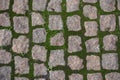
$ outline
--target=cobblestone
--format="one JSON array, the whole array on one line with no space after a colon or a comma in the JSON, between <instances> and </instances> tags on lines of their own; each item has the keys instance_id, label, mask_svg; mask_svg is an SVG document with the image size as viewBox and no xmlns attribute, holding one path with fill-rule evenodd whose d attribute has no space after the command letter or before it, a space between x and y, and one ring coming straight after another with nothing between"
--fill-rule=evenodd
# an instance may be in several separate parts
<instances>
[{"instance_id":1,"label":"cobblestone","mask_svg":"<svg viewBox=\"0 0 120 80\"><path fill-rule=\"evenodd\" d=\"M81 43L82 43L81 38L82 37L76 36L69 36L68 41L68 52L70 53L77 52L82 50Z\"/></svg>"},{"instance_id":2,"label":"cobblestone","mask_svg":"<svg viewBox=\"0 0 120 80\"><path fill-rule=\"evenodd\" d=\"M60 46L64 45L65 41L63 33L61 32L62 33L58 33L52 37L51 36L50 43L53 47L54 46Z\"/></svg>"},{"instance_id":3,"label":"cobblestone","mask_svg":"<svg viewBox=\"0 0 120 80\"><path fill-rule=\"evenodd\" d=\"M33 42L36 43L42 43L46 41L46 36L47 34L45 28L37 28L33 30Z\"/></svg>"},{"instance_id":4,"label":"cobblestone","mask_svg":"<svg viewBox=\"0 0 120 80\"><path fill-rule=\"evenodd\" d=\"M11 67L9 66L2 66L4 67L0 67L0 80L11 80Z\"/></svg>"},{"instance_id":5,"label":"cobblestone","mask_svg":"<svg viewBox=\"0 0 120 80\"><path fill-rule=\"evenodd\" d=\"M115 15L111 14L107 15L101 15L100 18L100 30L103 31L115 31L116 27L116 19Z\"/></svg>"},{"instance_id":6,"label":"cobblestone","mask_svg":"<svg viewBox=\"0 0 120 80\"><path fill-rule=\"evenodd\" d=\"M0 46L6 46L11 45L12 34L10 30L5 29L1 29L0 32Z\"/></svg>"},{"instance_id":7,"label":"cobblestone","mask_svg":"<svg viewBox=\"0 0 120 80\"><path fill-rule=\"evenodd\" d=\"M23 16L21 17L14 17L13 19L14 25L14 29L16 33L19 33L24 34L29 32L29 29L28 18Z\"/></svg>"},{"instance_id":8,"label":"cobblestone","mask_svg":"<svg viewBox=\"0 0 120 80\"><path fill-rule=\"evenodd\" d=\"M0 0L0 80L120 80L120 67L119 63L120 55L120 13L120 0Z\"/></svg>"},{"instance_id":9,"label":"cobblestone","mask_svg":"<svg viewBox=\"0 0 120 80\"><path fill-rule=\"evenodd\" d=\"M67 12L71 12L78 11L79 10L80 0L66 0Z\"/></svg>"},{"instance_id":10,"label":"cobblestone","mask_svg":"<svg viewBox=\"0 0 120 80\"><path fill-rule=\"evenodd\" d=\"M99 56L91 55L86 57L87 65L87 70L100 70L101 69L100 64L100 57Z\"/></svg>"},{"instance_id":11,"label":"cobblestone","mask_svg":"<svg viewBox=\"0 0 120 80\"><path fill-rule=\"evenodd\" d=\"M85 42L85 43L87 51L88 52L97 52L95 53L100 52L99 45L99 39L97 38L92 38L90 39Z\"/></svg>"},{"instance_id":12,"label":"cobblestone","mask_svg":"<svg viewBox=\"0 0 120 80\"><path fill-rule=\"evenodd\" d=\"M41 14L34 12L32 14L32 26L42 25L46 23L45 22Z\"/></svg>"},{"instance_id":13,"label":"cobblestone","mask_svg":"<svg viewBox=\"0 0 120 80\"><path fill-rule=\"evenodd\" d=\"M115 6L115 2L116 4L115 0L100 0L100 6L103 11L107 12L111 12L115 10L116 9Z\"/></svg>"},{"instance_id":14,"label":"cobblestone","mask_svg":"<svg viewBox=\"0 0 120 80\"><path fill-rule=\"evenodd\" d=\"M55 70L57 71L50 71L50 80L65 80L65 75L64 71L60 70Z\"/></svg>"},{"instance_id":15,"label":"cobblestone","mask_svg":"<svg viewBox=\"0 0 120 80\"><path fill-rule=\"evenodd\" d=\"M116 50L117 49L116 44L118 40L118 37L115 35L112 34L104 36L103 41L103 48L107 51L112 50Z\"/></svg>"},{"instance_id":16,"label":"cobblestone","mask_svg":"<svg viewBox=\"0 0 120 80\"><path fill-rule=\"evenodd\" d=\"M117 70L119 65L118 64L118 54L116 53L105 53L107 54L103 54L102 57L102 66L104 69L111 70Z\"/></svg>"},{"instance_id":17,"label":"cobblestone","mask_svg":"<svg viewBox=\"0 0 120 80\"><path fill-rule=\"evenodd\" d=\"M46 75L47 73L47 69L44 64L40 64L34 63L34 76Z\"/></svg>"},{"instance_id":18,"label":"cobblestone","mask_svg":"<svg viewBox=\"0 0 120 80\"><path fill-rule=\"evenodd\" d=\"M8 52L5 50L0 50L0 63L3 64L7 64L11 62L11 60L12 56L10 52Z\"/></svg>"},{"instance_id":19,"label":"cobblestone","mask_svg":"<svg viewBox=\"0 0 120 80\"><path fill-rule=\"evenodd\" d=\"M65 65L64 55L64 51L62 50L51 50L50 52L49 63L48 63L50 67L55 67L60 65L63 66Z\"/></svg>"},{"instance_id":20,"label":"cobblestone","mask_svg":"<svg viewBox=\"0 0 120 80\"><path fill-rule=\"evenodd\" d=\"M52 30L62 30L63 28L63 24L62 19L60 15L50 15L49 18L49 29Z\"/></svg>"},{"instance_id":21,"label":"cobblestone","mask_svg":"<svg viewBox=\"0 0 120 80\"><path fill-rule=\"evenodd\" d=\"M83 59L82 59L77 56L69 56L68 59L68 66L73 70L80 70L84 67L83 63Z\"/></svg>"},{"instance_id":22,"label":"cobblestone","mask_svg":"<svg viewBox=\"0 0 120 80\"><path fill-rule=\"evenodd\" d=\"M15 80L30 80L28 78L24 77L15 77Z\"/></svg>"},{"instance_id":23,"label":"cobblestone","mask_svg":"<svg viewBox=\"0 0 120 80\"><path fill-rule=\"evenodd\" d=\"M103 80L102 74L100 73L89 73L91 74L87 74L87 80ZM108 78L108 80L109 80L109 79Z\"/></svg>"},{"instance_id":24,"label":"cobblestone","mask_svg":"<svg viewBox=\"0 0 120 80\"><path fill-rule=\"evenodd\" d=\"M45 47L44 46L34 45L32 49L32 58L35 60L39 60L45 62L46 60L47 55L47 51Z\"/></svg>"},{"instance_id":25,"label":"cobblestone","mask_svg":"<svg viewBox=\"0 0 120 80\"><path fill-rule=\"evenodd\" d=\"M12 46L12 50L17 53L27 53L29 49L28 50L29 46L29 39L25 36L19 36L18 38L14 39L13 40Z\"/></svg>"},{"instance_id":26,"label":"cobblestone","mask_svg":"<svg viewBox=\"0 0 120 80\"><path fill-rule=\"evenodd\" d=\"M90 19L96 19L97 17L97 8L93 6L89 5L85 5L83 8L83 12L84 16L89 18Z\"/></svg>"},{"instance_id":27,"label":"cobblestone","mask_svg":"<svg viewBox=\"0 0 120 80\"><path fill-rule=\"evenodd\" d=\"M33 10L36 11L44 11L46 9L47 1L48 0L33 0L32 7Z\"/></svg>"},{"instance_id":28,"label":"cobblestone","mask_svg":"<svg viewBox=\"0 0 120 80\"><path fill-rule=\"evenodd\" d=\"M15 59L15 74L28 74L29 72L29 68L30 70L28 62L29 61L28 58L23 58L19 56L15 56L14 61Z\"/></svg>"},{"instance_id":29,"label":"cobblestone","mask_svg":"<svg viewBox=\"0 0 120 80\"><path fill-rule=\"evenodd\" d=\"M76 15L71 16L67 17L67 27L69 31L77 31L81 30L81 20L80 16Z\"/></svg>"},{"instance_id":30,"label":"cobblestone","mask_svg":"<svg viewBox=\"0 0 120 80\"><path fill-rule=\"evenodd\" d=\"M113 72L106 74L105 77L106 80L119 80L120 78L120 73L116 72Z\"/></svg>"},{"instance_id":31,"label":"cobblestone","mask_svg":"<svg viewBox=\"0 0 120 80\"><path fill-rule=\"evenodd\" d=\"M60 12L62 11L62 6L61 8L62 0L50 0L48 4L47 10L49 11Z\"/></svg>"},{"instance_id":32,"label":"cobblestone","mask_svg":"<svg viewBox=\"0 0 120 80\"><path fill-rule=\"evenodd\" d=\"M25 14L25 12L29 9L28 6L28 0L14 0L13 9L12 7L13 11L14 12L18 14Z\"/></svg>"},{"instance_id":33,"label":"cobblestone","mask_svg":"<svg viewBox=\"0 0 120 80\"><path fill-rule=\"evenodd\" d=\"M0 0L0 10L5 10L9 9L10 1L11 0Z\"/></svg>"},{"instance_id":34,"label":"cobblestone","mask_svg":"<svg viewBox=\"0 0 120 80\"><path fill-rule=\"evenodd\" d=\"M71 74L69 77L69 80L83 80L83 76L79 74L73 74L75 73Z\"/></svg>"},{"instance_id":35,"label":"cobblestone","mask_svg":"<svg viewBox=\"0 0 120 80\"><path fill-rule=\"evenodd\" d=\"M89 37L93 36L97 36L98 29L98 25L97 22L93 21L87 21L84 23L85 29L86 31L84 35Z\"/></svg>"},{"instance_id":36,"label":"cobblestone","mask_svg":"<svg viewBox=\"0 0 120 80\"><path fill-rule=\"evenodd\" d=\"M0 16L0 26L7 27L9 27L11 25L10 20L9 14L5 12L6 13L1 13Z\"/></svg>"}]
</instances>

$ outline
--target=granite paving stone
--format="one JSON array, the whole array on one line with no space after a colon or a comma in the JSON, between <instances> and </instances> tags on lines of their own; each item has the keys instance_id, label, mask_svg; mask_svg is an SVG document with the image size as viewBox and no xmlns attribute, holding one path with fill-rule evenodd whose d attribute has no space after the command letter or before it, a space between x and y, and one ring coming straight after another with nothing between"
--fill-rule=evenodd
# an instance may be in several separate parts
<instances>
[{"instance_id":1,"label":"granite paving stone","mask_svg":"<svg viewBox=\"0 0 120 80\"><path fill-rule=\"evenodd\" d=\"M50 80L65 80L65 75L64 71L60 70L56 70L54 71L50 71Z\"/></svg>"},{"instance_id":2,"label":"granite paving stone","mask_svg":"<svg viewBox=\"0 0 120 80\"><path fill-rule=\"evenodd\" d=\"M37 29L33 29L33 37L32 41L35 43L44 43L46 41L46 37L47 33L45 29L46 28L35 28Z\"/></svg>"},{"instance_id":3,"label":"granite paving stone","mask_svg":"<svg viewBox=\"0 0 120 80\"><path fill-rule=\"evenodd\" d=\"M6 12L4 13L0 13L0 26L7 27L9 27L11 25L10 18L9 14Z\"/></svg>"},{"instance_id":4,"label":"granite paving stone","mask_svg":"<svg viewBox=\"0 0 120 80\"><path fill-rule=\"evenodd\" d=\"M34 45L32 48L32 58L35 60L39 60L45 62L46 60L47 55L47 51L45 47L44 46Z\"/></svg>"},{"instance_id":5,"label":"granite paving stone","mask_svg":"<svg viewBox=\"0 0 120 80\"><path fill-rule=\"evenodd\" d=\"M16 33L26 34L29 33L29 23L28 25L29 21L28 23L28 18L23 16L17 17L19 16L15 16L13 19L14 25L14 29Z\"/></svg>"},{"instance_id":6,"label":"granite paving stone","mask_svg":"<svg viewBox=\"0 0 120 80\"><path fill-rule=\"evenodd\" d=\"M52 37L51 37L50 41L50 45L55 46L63 46L65 42L64 36L62 32L56 34Z\"/></svg>"},{"instance_id":7,"label":"granite paving stone","mask_svg":"<svg viewBox=\"0 0 120 80\"><path fill-rule=\"evenodd\" d=\"M68 52L70 53L77 52L82 50L82 48L81 43L82 45L81 37L79 36L69 36L68 39Z\"/></svg>"},{"instance_id":8,"label":"granite paving stone","mask_svg":"<svg viewBox=\"0 0 120 80\"><path fill-rule=\"evenodd\" d=\"M103 54L102 57L102 65L103 69L112 70L117 70L119 66L118 61L118 54L116 53L105 53L107 54Z\"/></svg>"},{"instance_id":9,"label":"granite paving stone","mask_svg":"<svg viewBox=\"0 0 120 80\"><path fill-rule=\"evenodd\" d=\"M46 66L42 63L43 64L34 63L34 76L46 75L47 74L47 70Z\"/></svg>"},{"instance_id":10,"label":"granite paving stone","mask_svg":"<svg viewBox=\"0 0 120 80\"><path fill-rule=\"evenodd\" d=\"M83 8L83 12L84 16L90 19L96 19L97 17L97 8L94 6L89 5L85 5Z\"/></svg>"},{"instance_id":11,"label":"granite paving stone","mask_svg":"<svg viewBox=\"0 0 120 80\"><path fill-rule=\"evenodd\" d=\"M101 69L100 64L100 57L99 56L91 55L86 57L87 65L87 70L100 70Z\"/></svg>"},{"instance_id":12,"label":"granite paving stone","mask_svg":"<svg viewBox=\"0 0 120 80\"><path fill-rule=\"evenodd\" d=\"M5 10L9 9L10 1L11 0L0 0L0 10Z\"/></svg>"},{"instance_id":13,"label":"granite paving stone","mask_svg":"<svg viewBox=\"0 0 120 80\"><path fill-rule=\"evenodd\" d=\"M0 46L7 46L11 45L12 37L12 32L10 30L4 29L0 29Z\"/></svg>"},{"instance_id":14,"label":"granite paving stone","mask_svg":"<svg viewBox=\"0 0 120 80\"><path fill-rule=\"evenodd\" d=\"M12 57L11 53L6 51L7 50L2 50L1 48L0 53L0 63L3 64L9 64L11 61Z\"/></svg>"},{"instance_id":15,"label":"granite paving stone","mask_svg":"<svg viewBox=\"0 0 120 80\"><path fill-rule=\"evenodd\" d=\"M87 80L103 80L102 74L100 73L91 73L87 74ZM109 80L109 79L108 78L108 80Z\"/></svg>"},{"instance_id":16,"label":"granite paving stone","mask_svg":"<svg viewBox=\"0 0 120 80\"><path fill-rule=\"evenodd\" d=\"M79 74L76 74L74 73L69 76L69 80L83 80L83 75Z\"/></svg>"},{"instance_id":17,"label":"granite paving stone","mask_svg":"<svg viewBox=\"0 0 120 80\"><path fill-rule=\"evenodd\" d=\"M22 53L27 53L29 50L29 39L27 37L22 35L22 36L17 37L19 38L14 38L12 44L12 48L13 52L15 52L19 54Z\"/></svg>"},{"instance_id":18,"label":"granite paving stone","mask_svg":"<svg viewBox=\"0 0 120 80\"><path fill-rule=\"evenodd\" d=\"M19 56L15 56L14 58L15 62L14 61L15 65L15 74L28 74L29 72L29 68L30 70L28 62L29 61L28 58L23 58Z\"/></svg>"},{"instance_id":19,"label":"granite paving stone","mask_svg":"<svg viewBox=\"0 0 120 80\"><path fill-rule=\"evenodd\" d=\"M11 80L11 72L12 70L10 66L3 66L1 67L0 68L0 80Z\"/></svg>"},{"instance_id":20,"label":"granite paving stone","mask_svg":"<svg viewBox=\"0 0 120 80\"><path fill-rule=\"evenodd\" d=\"M81 17L77 15L75 15L67 17L67 24L66 22L68 30L69 31L80 31L81 29Z\"/></svg>"},{"instance_id":21,"label":"granite paving stone","mask_svg":"<svg viewBox=\"0 0 120 80\"><path fill-rule=\"evenodd\" d=\"M28 2L30 0L14 0L14 3L12 7L13 12L17 13L18 14L25 14L25 12L29 9Z\"/></svg>"},{"instance_id":22,"label":"granite paving stone","mask_svg":"<svg viewBox=\"0 0 120 80\"><path fill-rule=\"evenodd\" d=\"M56 12L61 12L62 10L61 3L62 5L62 0L50 0L47 7L47 10L51 12L51 11Z\"/></svg>"},{"instance_id":23,"label":"granite paving stone","mask_svg":"<svg viewBox=\"0 0 120 80\"><path fill-rule=\"evenodd\" d=\"M69 56L68 59L68 64L67 65L73 70L79 70L83 69L84 65L83 64L83 59L82 59L77 56Z\"/></svg>"},{"instance_id":24,"label":"granite paving stone","mask_svg":"<svg viewBox=\"0 0 120 80\"><path fill-rule=\"evenodd\" d=\"M120 0L0 0L0 80L120 80L120 22Z\"/></svg>"}]
</instances>

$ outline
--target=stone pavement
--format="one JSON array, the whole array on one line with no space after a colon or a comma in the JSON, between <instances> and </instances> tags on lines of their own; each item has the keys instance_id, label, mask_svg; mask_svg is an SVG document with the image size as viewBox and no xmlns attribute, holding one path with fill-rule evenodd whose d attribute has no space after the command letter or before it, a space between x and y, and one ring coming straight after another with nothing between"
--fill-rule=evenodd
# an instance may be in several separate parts
<instances>
[{"instance_id":1,"label":"stone pavement","mask_svg":"<svg viewBox=\"0 0 120 80\"><path fill-rule=\"evenodd\" d=\"M0 0L0 80L120 80L120 22L120 0Z\"/></svg>"}]
</instances>

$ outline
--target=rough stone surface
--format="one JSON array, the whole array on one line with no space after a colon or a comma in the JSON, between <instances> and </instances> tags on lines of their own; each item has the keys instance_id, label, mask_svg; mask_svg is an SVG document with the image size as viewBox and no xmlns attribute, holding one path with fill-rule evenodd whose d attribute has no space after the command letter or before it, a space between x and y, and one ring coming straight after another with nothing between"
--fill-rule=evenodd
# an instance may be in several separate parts
<instances>
[{"instance_id":1,"label":"rough stone surface","mask_svg":"<svg viewBox=\"0 0 120 80\"><path fill-rule=\"evenodd\" d=\"M99 39L97 38L92 38L88 40L85 42L87 52L96 52L94 53L100 52L99 45Z\"/></svg>"},{"instance_id":2,"label":"rough stone surface","mask_svg":"<svg viewBox=\"0 0 120 80\"><path fill-rule=\"evenodd\" d=\"M99 0L83 0L83 2L88 3L95 3Z\"/></svg>"},{"instance_id":3,"label":"rough stone surface","mask_svg":"<svg viewBox=\"0 0 120 80\"><path fill-rule=\"evenodd\" d=\"M14 29L16 33L18 33L25 34L29 32L29 28L28 19L27 17L22 16L20 17L14 17L13 19L14 25Z\"/></svg>"},{"instance_id":4,"label":"rough stone surface","mask_svg":"<svg viewBox=\"0 0 120 80\"><path fill-rule=\"evenodd\" d=\"M118 16L119 22L119 31L120 29L120 16Z\"/></svg>"},{"instance_id":5,"label":"rough stone surface","mask_svg":"<svg viewBox=\"0 0 120 80\"><path fill-rule=\"evenodd\" d=\"M82 42L81 41L81 37L77 36L69 36L68 41L68 52L70 53L77 52L82 50L81 44Z\"/></svg>"},{"instance_id":6,"label":"rough stone surface","mask_svg":"<svg viewBox=\"0 0 120 80\"><path fill-rule=\"evenodd\" d=\"M47 55L47 51L45 47L44 46L34 45L32 49L32 58L35 60L39 60L45 62L46 60Z\"/></svg>"},{"instance_id":7,"label":"rough stone surface","mask_svg":"<svg viewBox=\"0 0 120 80\"><path fill-rule=\"evenodd\" d=\"M115 31L116 27L116 18L114 14L110 14L108 15L101 15L100 18L100 30L103 31ZM115 0L113 0L113 1L114 1Z\"/></svg>"},{"instance_id":8,"label":"rough stone surface","mask_svg":"<svg viewBox=\"0 0 120 80\"><path fill-rule=\"evenodd\" d=\"M50 45L55 46L63 46L65 42L64 36L62 32L56 34L52 37L51 37L50 41Z\"/></svg>"},{"instance_id":9,"label":"rough stone surface","mask_svg":"<svg viewBox=\"0 0 120 80\"><path fill-rule=\"evenodd\" d=\"M117 7L119 11L120 9L120 0L117 0Z\"/></svg>"},{"instance_id":10,"label":"rough stone surface","mask_svg":"<svg viewBox=\"0 0 120 80\"><path fill-rule=\"evenodd\" d=\"M98 25L96 21L87 21L84 23L85 29L86 31L84 35L89 37L93 36L97 36L98 29Z\"/></svg>"},{"instance_id":11,"label":"rough stone surface","mask_svg":"<svg viewBox=\"0 0 120 80\"><path fill-rule=\"evenodd\" d=\"M11 44L11 42L12 34L10 30L4 29L0 29L0 46L7 46Z\"/></svg>"},{"instance_id":12,"label":"rough stone surface","mask_svg":"<svg viewBox=\"0 0 120 80\"><path fill-rule=\"evenodd\" d=\"M42 43L46 41L46 37L47 33L45 29L46 28L37 28L33 30L33 42L36 43Z\"/></svg>"},{"instance_id":13,"label":"rough stone surface","mask_svg":"<svg viewBox=\"0 0 120 80\"><path fill-rule=\"evenodd\" d=\"M114 0L100 0L100 6L103 11L107 12L111 12L115 10L116 8L115 7L116 1Z\"/></svg>"},{"instance_id":14,"label":"rough stone surface","mask_svg":"<svg viewBox=\"0 0 120 80\"><path fill-rule=\"evenodd\" d=\"M65 80L65 75L64 71L60 70L55 70L57 71L50 71L50 80Z\"/></svg>"},{"instance_id":15,"label":"rough stone surface","mask_svg":"<svg viewBox=\"0 0 120 80\"><path fill-rule=\"evenodd\" d=\"M82 59L77 56L69 56L68 59L68 64L67 65L73 70L80 70L84 67L83 63L83 59Z\"/></svg>"},{"instance_id":16,"label":"rough stone surface","mask_svg":"<svg viewBox=\"0 0 120 80\"><path fill-rule=\"evenodd\" d=\"M115 35L112 34L104 36L103 41L103 48L107 51L114 50L114 52L117 48L116 43L118 41L118 37Z\"/></svg>"},{"instance_id":17,"label":"rough stone surface","mask_svg":"<svg viewBox=\"0 0 120 80\"><path fill-rule=\"evenodd\" d=\"M5 12L6 13L1 13L0 16L0 26L9 27L11 25L10 20L9 14ZM2 0L0 0L0 1L1 1Z\"/></svg>"},{"instance_id":18,"label":"rough stone surface","mask_svg":"<svg viewBox=\"0 0 120 80\"><path fill-rule=\"evenodd\" d=\"M0 0L0 10L5 10L9 9L10 0Z\"/></svg>"},{"instance_id":19,"label":"rough stone surface","mask_svg":"<svg viewBox=\"0 0 120 80\"><path fill-rule=\"evenodd\" d=\"M14 0L14 3L12 9L14 10L12 11L18 14L25 14L25 12L29 9L28 6L28 0Z\"/></svg>"},{"instance_id":20,"label":"rough stone surface","mask_svg":"<svg viewBox=\"0 0 120 80\"><path fill-rule=\"evenodd\" d=\"M100 73L89 73L91 74L87 74L87 80L103 80L102 74ZM108 80L109 80L109 79L108 78Z\"/></svg>"},{"instance_id":21,"label":"rough stone surface","mask_svg":"<svg viewBox=\"0 0 120 80\"><path fill-rule=\"evenodd\" d=\"M68 31L77 31L81 30L81 20L80 16L76 15L71 16L67 17L67 25Z\"/></svg>"},{"instance_id":22,"label":"rough stone surface","mask_svg":"<svg viewBox=\"0 0 120 80\"><path fill-rule=\"evenodd\" d=\"M0 80L11 80L11 67L7 66L2 66L4 67L0 67Z\"/></svg>"},{"instance_id":23,"label":"rough stone surface","mask_svg":"<svg viewBox=\"0 0 120 80\"><path fill-rule=\"evenodd\" d=\"M7 50L2 50L1 48L0 53L0 63L5 64L7 64L11 62L12 57L11 53L6 51Z\"/></svg>"},{"instance_id":24,"label":"rough stone surface","mask_svg":"<svg viewBox=\"0 0 120 80\"><path fill-rule=\"evenodd\" d=\"M63 25L62 18L60 15L50 15L49 18L49 25L48 26L50 30L62 30L63 29Z\"/></svg>"},{"instance_id":25,"label":"rough stone surface","mask_svg":"<svg viewBox=\"0 0 120 80\"><path fill-rule=\"evenodd\" d=\"M37 79L33 79L36 80L46 80L43 78L39 78Z\"/></svg>"},{"instance_id":26,"label":"rough stone surface","mask_svg":"<svg viewBox=\"0 0 120 80\"><path fill-rule=\"evenodd\" d=\"M46 23L45 22L41 14L39 13L33 12L32 15L32 26L42 25Z\"/></svg>"},{"instance_id":27,"label":"rough stone surface","mask_svg":"<svg viewBox=\"0 0 120 80\"><path fill-rule=\"evenodd\" d=\"M86 57L87 65L87 70L100 70L101 69L100 62L100 57L99 56L91 55Z\"/></svg>"},{"instance_id":28,"label":"rough stone surface","mask_svg":"<svg viewBox=\"0 0 120 80\"><path fill-rule=\"evenodd\" d=\"M67 12L71 12L78 11L79 10L80 0L66 0Z\"/></svg>"},{"instance_id":29,"label":"rough stone surface","mask_svg":"<svg viewBox=\"0 0 120 80\"><path fill-rule=\"evenodd\" d=\"M89 5L85 5L83 8L83 12L84 16L89 18L90 19L96 19L97 17L97 8L93 6Z\"/></svg>"},{"instance_id":30,"label":"rough stone surface","mask_svg":"<svg viewBox=\"0 0 120 80\"><path fill-rule=\"evenodd\" d=\"M120 80L120 73L116 72L112 72L107 74L106 73L105 78L107 80Z\"/></svg>"},{"instance_id":31,"label":"rough stone surface","mask_svg":"<svg viewBox=\"0 0 120 80\"><path fill-rule=\"evenodd\" d=\"M62 11L62 7L61 6L62 0L50 0L48 4L47 10L50 11L61 12Z\"/></svg>"},{"instance_id":32,"label":"rough stone surface","mask_svg":"<svg viewBox=\"0 0 120 80\"><path fill-rule=\"evenodd\" d=\"M64 51L62 49L60 50L51 50L50 52L49 63L48 63L50 67L55 67L60 65L63 66L65 65L64 55Z\"/></svg>"},{"instance_id":33,"label":"rough stone surface","mask_svg":"<svg viewBox=\"0 0 120 80\"><path fill-rule=\"evenodd\" d=\"M47 70L46 66L42 63L43 64L34 63L34 76L46 75L47 74Z\"/></svg>"},{"instance_id":34,"label":"rough stone surface","mask_svg":"<svg viewBox=\"0 0 120 80\"><path fill-rule=\"evenodd\" d=\"M102 65L103 69L112 70L117 70L119 66L118 63L118 54L116 53L105 53L107 54L103 54L102 57Z\"/></svg>"},{"instance_id":35,"label":"rough stone surface","mask_svg":"<svg viewBox=\"0 0 120 80\"><path fill-rule=\"evenodd\" d=\"M13 79L18 80L30 80L28 78L24 77L16 77Z\"/></svg>"},{"instance_id":36,"label":"rough stone surface","mask_svg":"<svg viewBox=\"0 0 120 80\"><path fill-rule=\"evenodd\" d=\"M71 74L69 77L69 80L83 80L83 76L80 74L73 74L75 73Z\"/></svg>"},{"instance_id":37,"label":"rough stone surface","mask_svg":"<svg viewBox=\"0 0 120 80\"><path fill-rule=\"evenodd\" d=\"M25 36L19 36L19 37L15 39L16 38L13 39L12 46L12 50L17 53L27 53L28 52L29 44L29 39Z\"/></svg>"},{"instance_id":38,"label":"rough stone surface","mask_svg":"<svg viewBox=\"0 0 120 80\"><path fill-rule=\"evenodd\" d=\"M32 7L33 10L36 11L44 11L46 9L47 1L48 0L33 0Z\"/></svg>"},{"instance_id":39,"label":"rough stone surface","mask_svg":"<svg viewBox=\"0 0 120 80\"><path fill-rule=\"evenodd\" d=\"M15 56L14 58L15 62L15 74L28 74L29 72L29 67L28 60L29 62L28 58L23 58L19 56Z\"/></svg>"}]
</instances>

